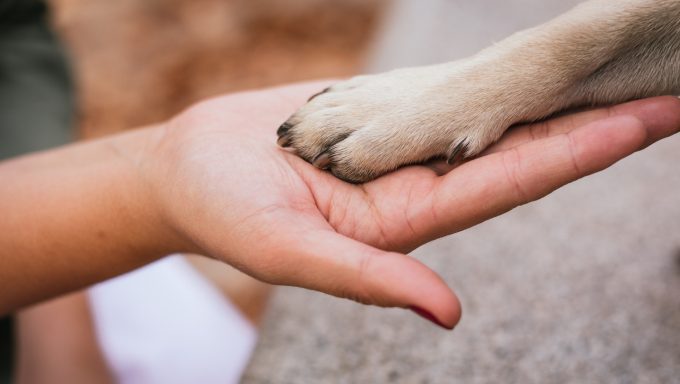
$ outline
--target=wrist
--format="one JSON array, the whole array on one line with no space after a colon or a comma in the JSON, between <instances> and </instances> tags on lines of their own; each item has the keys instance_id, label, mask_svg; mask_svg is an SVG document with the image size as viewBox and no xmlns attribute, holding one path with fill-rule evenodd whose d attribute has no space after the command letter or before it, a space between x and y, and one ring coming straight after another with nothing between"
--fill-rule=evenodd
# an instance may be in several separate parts
<instances>
[{"instance_id":1,"label":"wrist","mask_svg":"<svg viewBox=\"0 0 680 384\"><path fill-rule=\"evenodd\" d=\"M147 249L147 253L154 258L174 253L199 253L200 249L186 236L179 229L171 219L164 204L164 189L172 187L173 181L164 180L163 163L167 162L160 158L158 147L163 138L166 127L163 123L155 126L138 129L118 136L113 139L112 144L122 170L121 201L133 215L128 219L140 236L139 243Z\"/></svg>"}]
</instances>

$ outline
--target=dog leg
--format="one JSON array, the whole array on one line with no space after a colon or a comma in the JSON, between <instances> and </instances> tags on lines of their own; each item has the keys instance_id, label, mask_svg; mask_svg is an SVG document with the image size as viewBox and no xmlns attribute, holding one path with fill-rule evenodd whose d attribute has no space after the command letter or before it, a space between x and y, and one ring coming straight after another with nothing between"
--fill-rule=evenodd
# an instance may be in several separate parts
<instances>
[{"instance_id":1,"label":"dog leg","mask_svg":"<svg viewBox=\"0 0 680 384\"><path fill-rule=\"evenodd\" d=\"M293 147L301 157L321 168L328 168L339 177L352 182L365 182L404 165L418 163L437 157L455 158L474 156L500 137L507 128L514 124L542 119L558 111L578 106L612 104L632 99L680 92L680 0L591 0L546 24L516 34L468 59L434 66L402 69L378 75L357 77L336 85L315 97L282 125L278 132L280 145Z\"/></svg>"}]
</instances>

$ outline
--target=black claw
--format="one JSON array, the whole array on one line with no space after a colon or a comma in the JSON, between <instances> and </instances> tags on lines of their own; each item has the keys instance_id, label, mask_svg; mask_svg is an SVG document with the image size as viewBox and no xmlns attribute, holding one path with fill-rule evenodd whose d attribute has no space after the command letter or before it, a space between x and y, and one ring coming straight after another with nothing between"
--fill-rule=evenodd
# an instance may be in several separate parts
<instances>
[{"instance_id":1,"label":"black claw","mask_svg":"<svg viewBox=\"0 0 680 384\"><path fill-rule=\"evenodd\" d=\"M283 135L278 138L277 143L280 146L284 148L292 146L291 145L291 140L290 135Z\"/></svg>"},{"instance_id":2,"label":"black claw","mask_svg":"<svg viewBox=\"0 0 680 384\"><path fill-rule=\"evenodd\" d=\"M313 100L315 98L321 95L330 91L331 87L328 87L323 90L311 96L308 100L308 102Z\"/></svg>"},{"instance_id":3,"label":"black claw","mask_svg":"<svg viewBox=\"0 0 680 384\"><path fill-rule=\"evenodd\" d=\"M285 122L279 128L278 127L277 134L280 138L281 136L286 134L293 126L293 125L287 122Z\"/></svg>"},{"instance_id":4,"label":"black claw","mask_svg":"<svg viewBox=\"0 0 680 384\"><path fill-rule=\"evenodd\" d=\"M451 153L448 157L447 162L449 165L453 164L459 160L459 159L464 157L467 150L468 145L466 141L462 140L454 147Z\"/></svg>"}]
</instances>

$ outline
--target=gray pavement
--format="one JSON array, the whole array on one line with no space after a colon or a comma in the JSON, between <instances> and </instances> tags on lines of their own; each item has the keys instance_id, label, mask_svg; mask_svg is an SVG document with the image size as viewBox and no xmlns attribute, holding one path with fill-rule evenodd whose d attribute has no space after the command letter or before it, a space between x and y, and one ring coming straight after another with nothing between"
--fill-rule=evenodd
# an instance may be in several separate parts
<instances>
[{"instance_id":1,"label":"gray pavement","mask_svg":"<svg viewBox=\"0 0 680 384\"><path fill-rule=\"evenodd\" d=\"M247 383L680 383L680 196L680 135L657 144L621 162L606 171L571 184L540 201L525 206L469 230L426 245L412 254L440 273L458 293L464 305L463 322L452 332L442 331L403 310L389 310L367 307L296 288L280 288L274 297L255 356L243 381ZM517 29L524 28L569 7L568 2L527 0L493 1L401 0L377 46L371 69L376 70L463 57Z\"/></svg>"}]
</instances>

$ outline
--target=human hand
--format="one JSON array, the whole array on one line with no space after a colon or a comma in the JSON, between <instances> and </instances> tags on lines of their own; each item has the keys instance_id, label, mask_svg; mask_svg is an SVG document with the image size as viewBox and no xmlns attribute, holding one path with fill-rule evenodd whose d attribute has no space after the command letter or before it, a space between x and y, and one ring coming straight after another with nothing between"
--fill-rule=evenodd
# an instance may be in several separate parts
<instances>
[{"instance_id":1,"label":"human hand","mask_svg":"<svg viewBox=\"0 0 680 384\"><path fill-rule=\"evenodd\" d=\"M172 227L200 252L218 258L265 282L309 288L372 305L409 308L447 328L454 327L462 313L457 298L438 275L416 260L404 254L431 240L462 230L544 196L560 186L607 167L626 156L680 130L680 100L668 97L634 102L612 108L579 113L514 129L482 156L465 163L442 176L437 175L446 171L441 164L407 167L364 185L347 184L275 145L275 128L313 94L328 84L319 82L230 95L200 103L165 125L146 150L139 167L155 204Z\"/></svg>"}]
</instances>

